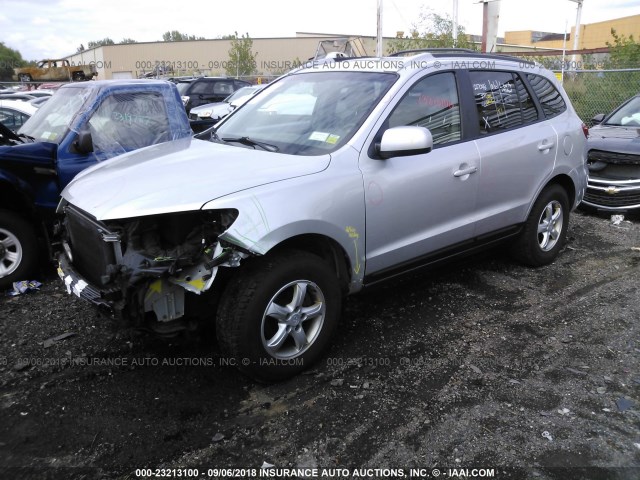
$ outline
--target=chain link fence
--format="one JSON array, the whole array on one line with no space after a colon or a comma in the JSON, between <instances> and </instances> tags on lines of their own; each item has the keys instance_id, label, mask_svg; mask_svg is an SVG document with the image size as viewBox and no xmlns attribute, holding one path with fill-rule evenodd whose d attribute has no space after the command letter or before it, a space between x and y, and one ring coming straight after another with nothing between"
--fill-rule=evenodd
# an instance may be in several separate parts
<instances>
[{"instance_id":1,"label":"chain link fence","mask_svg":"<svg viewBox=\"0 0 640 480\"><path fill-rule=\"evenodd\" d=\"M600 113L608 114L626 100L635 95L640 93L640 69L597 70L563 71L563 86L569 97L578 115L588 126L592 126L591 118Z\"/></svg>"},{"instance_id":2,"label":"chain link fence","mask_svg":"<svg viewBox=\"0 0 640 480\"><path fill-rule=\"evenodd\" d=\"M637 60L624 55L607 52L596 52L594 49L594 53L572 54L553 53L531 52L532 54L515 53L510 54L524 61L532 61L554 72L558 78L562 78L563 86L569 97L578 115L588 126L592 126L592 118L599 113L608 114L629 98L640 93L640 70Z\"/></svg>"}]
</instances>

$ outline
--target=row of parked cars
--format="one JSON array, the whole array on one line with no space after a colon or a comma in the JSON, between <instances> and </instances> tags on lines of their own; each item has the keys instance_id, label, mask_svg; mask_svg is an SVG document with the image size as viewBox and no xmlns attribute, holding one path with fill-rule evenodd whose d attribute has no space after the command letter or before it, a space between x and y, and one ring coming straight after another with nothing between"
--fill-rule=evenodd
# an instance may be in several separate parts
<instances>
[{"instance_id":1,"label":"row of parked cars","mask_svg":"<svg viewBox=\"0 0 640 480\"><path fill-rule=\"evenodd\" d=\"M47 101L54 92L53 90L45 89L41 89L29 91L19 91L4 85L0 85L0 123L15 133L22 125L43 103Z\"/></svg>"},{"instance_id":2,"label":"row of parked cars","mask_svg":"<svg viewBox=\"0 0 640 480\"><path fill-rule=\"evenodd\" d=\"M587 193L587 130L553 75L540 66L503 56L491 56L494 69L468 68L488 58L472 51L412 52L405 58L372 59L364 64L337 57L293 70L260 90L247 92L240 106L227 96L228 115L193 137L184 107L200 94L195 79L176 89L166 82L130 81L113 93L114 82L87 82L64 88L17 133L29 158L45 152L33 166L31 182L37 207L56 211L47 224L58 272L68 291L135 325L168 336L204 323L214 325L219 346L246 374L264 381L280 380L305 369L321 356L337 327L343 298L364 288L499 244L507 244L515 259L533 267L551 263L562 250L571 213ZM0 255L6 279L14 261L32 248L23 238L18 214L0 209ZM124 154L95 165L97 159L110 157L99 144L116 139ZM134 89L145 82L158 88L145 96ZM627 111L618 122L625 127L634 116ZM104 90L69 91L93 84ZM53 103L60 94L69 96L57 106ZM616 122L615 113L601 123Z\"/></svg>"}]
</instances>

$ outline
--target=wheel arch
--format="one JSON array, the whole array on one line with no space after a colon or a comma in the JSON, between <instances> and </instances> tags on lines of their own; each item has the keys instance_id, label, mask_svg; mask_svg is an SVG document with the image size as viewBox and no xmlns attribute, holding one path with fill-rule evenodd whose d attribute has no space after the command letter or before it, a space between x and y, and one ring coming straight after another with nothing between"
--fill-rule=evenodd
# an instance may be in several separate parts
<instances>
[{"instance_id":1,"label":"wheel arch","mask_svg":"<svg viewBox=\"0 0 640 480\"><path fill-rule=\"evenodd\" d=\"M267 252L266 256L288 250L295 250L304 251L318 256L327 262L336 274L342 293L347 295L351 279L351 263L348 254L340 244L331 238L321 234L302 234L285 239L276 245Z\"/></svg>"},{"instance_id":2,"label":"wheel arch","mask_svg":"<svg viewBox=\"0 0 640 480\"><path fill-rule=\"evenodd\" d=\"M49 236L45 225L34 207L34 201L31 195L23 189L21 189L19 183L6 176L0 170L0 210L9 211L18 214L30 223L36 235L43 243L46 248L49 248Z\"/></svg>"},{"instance_id":3,"label":"wheel arch","mask_svg":"<svg viewBox=\"0 0 640 480\"><path fill-rule=\"evenodd\" d=\"M569 175L565 174L559 174L554 177L546 184L544 188L547 188L549 185L556 184L562 187L566 191L570 204L570 208L575 205L576 193L576 187L572 179Z\"/></svg>"},{"instance_id":4,"label":"wheel arch","mask_svg":"<svg viewBox=\"0 0 640 480\"><path fill-rule=\"evenodd\" d=\"M575 206L576 188L574 181L568 174L560 173L548 180L537 192L535 196L531 200L526 213L528 218L537 200L545 189L546 189L552 185L559 185L566 192L569 202L569 212Z\"/></svg>"},{"instance_id":5,"label":"wheel arch","mask_svg":"<svg viewBox=\"0 0 640 480\"><path fill-rule=\"evenodd\" d=\"M0 209L12 211L28 217L31 221L35 220L35 211L33 207L33 199L13 181L5 175L0 172Z\"/></svg>"}]
</instances>

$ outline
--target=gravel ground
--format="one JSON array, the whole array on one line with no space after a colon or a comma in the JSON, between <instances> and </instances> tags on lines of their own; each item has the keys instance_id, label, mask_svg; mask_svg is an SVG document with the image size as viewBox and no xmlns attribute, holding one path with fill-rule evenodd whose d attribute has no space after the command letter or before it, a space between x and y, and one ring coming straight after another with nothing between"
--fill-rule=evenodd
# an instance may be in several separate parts
<instances>
[{"instance_id":1,"label":"gravel ground","mask_svg":"<svg viewBox=\"0 0 640 480\"><path fill-rule=\"evenodd\" d=\"M326 468L347 478L394 478L411 473L377 469L423 469L422 478L435 478L437 468L445 479L482 473L491 478L584 479L640 479L640 276L640 226L636 220L613 226L607 217L574 213L566 247L554 265L532 270L513 263L500 250L349 298L333 346L315 367L290 381L272 385L257 384L236 372L206 339L182 338L166 340L118 327L98 315L82 301L66 294L59 280L50 274L39 293L0 298L0 478L140 478L135 469L199 468L198 478L213 478L223 468L256 469L241 478L265 478L279 471L259 472L265 462L279 469L306 468L303 476L319 478Z\"/></svg>"}]
</instances>

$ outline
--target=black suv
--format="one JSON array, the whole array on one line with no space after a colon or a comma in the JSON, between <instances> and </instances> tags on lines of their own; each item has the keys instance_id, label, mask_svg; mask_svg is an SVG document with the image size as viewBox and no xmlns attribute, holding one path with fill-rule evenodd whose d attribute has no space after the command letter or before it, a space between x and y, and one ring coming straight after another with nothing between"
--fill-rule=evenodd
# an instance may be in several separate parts
<instances>
[{"instance_id":1,"label":"black suv","mask_svg":"<svg viewBox=\"0 0 640 480\"><path fill-rule=\"evenodd\" d=\"M226 97L240 88L251 85L249 82L225 77L199 77L201 78L190 79L178 82L177 86L188 115L192 108L209 103L219 102L225 99Z\"/></svg>"}]
</instances>

